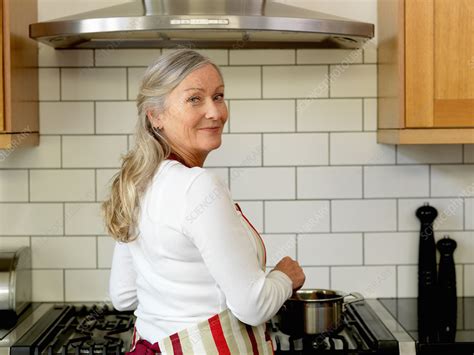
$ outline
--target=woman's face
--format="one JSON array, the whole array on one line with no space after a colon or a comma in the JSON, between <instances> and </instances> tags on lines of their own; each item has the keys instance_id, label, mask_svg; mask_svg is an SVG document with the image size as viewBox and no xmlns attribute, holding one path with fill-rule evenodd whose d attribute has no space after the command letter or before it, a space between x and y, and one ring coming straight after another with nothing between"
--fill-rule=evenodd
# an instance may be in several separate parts
<instances>
[{"instance_id":1,"label":"woman's face","mask_svg":"<svg viewBox=\"0 0 474 355\"><path fill-rule=\"evenodd\" d=\"M228 112L224 97L224 84L221 77L213 65L207 64L189 74L167 97L165 111L158 115L155 126L163 127L162 132L176 150L191 160L203 162L208 153L221 145L221 135L228 116Z\"/></svg>"}]
</instances>

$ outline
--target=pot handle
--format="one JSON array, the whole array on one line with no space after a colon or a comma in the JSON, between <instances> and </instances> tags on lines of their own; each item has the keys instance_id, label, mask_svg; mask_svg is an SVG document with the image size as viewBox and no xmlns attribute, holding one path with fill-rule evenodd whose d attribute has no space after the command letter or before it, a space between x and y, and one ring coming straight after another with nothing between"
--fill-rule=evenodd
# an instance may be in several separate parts
<instances>
[{"instance_id":1,"label":"pot handle","mask_svg":"<svg viewBox=\"0 0 474 355\"><path fill-rule=\"evenodd\" d=\"M355 298L346 302L344 302L344 305L349 305L347 304L353 303L355 302L364 300L364 296L361 294L357 292L352 292L343 297L353 296Z\"/></svg>"}]
</instances>

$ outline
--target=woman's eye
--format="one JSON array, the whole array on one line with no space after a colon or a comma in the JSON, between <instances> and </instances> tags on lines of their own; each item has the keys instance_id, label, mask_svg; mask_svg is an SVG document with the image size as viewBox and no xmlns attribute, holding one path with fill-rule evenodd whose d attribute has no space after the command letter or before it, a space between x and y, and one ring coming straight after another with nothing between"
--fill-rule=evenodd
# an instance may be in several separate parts
<instances>
[{"instance_id":1,"label":"woman's eye","mask_svg":"<svg viewBox=\"0 0 474 355\"><path fill-rule=\"evenodd\" d=\"M187 101L188 101L192 103L198 103L200 100L200 98L196 96L194 96L190 97Z\"/></svg>"},{"instance_id":2,"label":"woman's eye","mask_svg":"<svg viewBox=\"0 0 474 355\"><path fill-rule=\"evenodd\" d=\"M224 97L224 94L219 94L217 95L213 98L217 101L223 101Z\"/></svg>"}]
</instances>

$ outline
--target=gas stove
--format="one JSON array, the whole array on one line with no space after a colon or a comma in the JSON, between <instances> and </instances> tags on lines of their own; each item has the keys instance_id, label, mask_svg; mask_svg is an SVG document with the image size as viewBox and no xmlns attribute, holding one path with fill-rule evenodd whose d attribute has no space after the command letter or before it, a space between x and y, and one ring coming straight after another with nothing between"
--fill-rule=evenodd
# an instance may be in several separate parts
<instances>
[{"instance_id":1,"label":"gas stove","mask_svg":"<svg viewBox=\"0 0 474 355\"><path fill-rule=\"evenodd\" d=\"M285 334L279 330L278 316L274 317L267 325L276 355L283 354L344 354L349 355L362 354L373 354L384 355L399 354L398 341L391 333L378 317L366 301L359 301L347 305L345 312L343 314L343 321L341 327L332 332L325 333L297 338Z\"/></svg>"},{"instance_id":2,"label":"gas stove","mask_svg":"<svg viewBox=\"0 0 474 355\"><path fill-rule=\"evenodd\" d=\"M10 331L2 329L4 336L0 338L0 355L3 349L9 349L9 355L38 354L90 354L115 355L124 354L130 347L130 342L133 332L135 318L131 312L118 312L109 305L105 304L74 305L70 304L31 304L29 308L25 310L26 314Z\"/></svg>"}]
</instances>

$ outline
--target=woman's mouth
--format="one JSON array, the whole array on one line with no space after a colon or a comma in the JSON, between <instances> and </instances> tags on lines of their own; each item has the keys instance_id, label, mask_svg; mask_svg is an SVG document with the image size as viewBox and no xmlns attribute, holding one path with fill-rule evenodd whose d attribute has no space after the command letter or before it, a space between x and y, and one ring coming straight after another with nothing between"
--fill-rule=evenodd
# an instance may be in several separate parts
<instances>
[{"instance_id":1,"label":"woman's mouth","mask_svg":"<svg viewBox=\"0 0 474 355\"><path fill-rule=\"evenodd\" d=\"M218 132L220 129L220 127L210 127L206 128L201 128L200 130L206 131L209 132Z\"/></svg>"}]
</instances>

